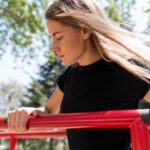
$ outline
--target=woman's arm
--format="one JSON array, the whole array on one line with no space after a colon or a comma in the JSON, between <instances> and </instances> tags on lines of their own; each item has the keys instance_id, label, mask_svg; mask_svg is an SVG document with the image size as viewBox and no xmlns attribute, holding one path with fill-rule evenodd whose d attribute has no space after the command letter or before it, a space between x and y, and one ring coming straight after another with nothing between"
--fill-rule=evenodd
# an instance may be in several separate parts
<instances>
[{"instance_id":1,"label":"woman's arm","mask_svg":"<svg viewBox=\"0 0 150 150\"><path fill-rule=\"evenodd\" d=\"M63 97L63 92L58 88L60 87L57 87L52 95L49 99L45 106L45 111L49 113L54 114L59 113L60 109L60 105Z\"/></svg>"}]
</instances>

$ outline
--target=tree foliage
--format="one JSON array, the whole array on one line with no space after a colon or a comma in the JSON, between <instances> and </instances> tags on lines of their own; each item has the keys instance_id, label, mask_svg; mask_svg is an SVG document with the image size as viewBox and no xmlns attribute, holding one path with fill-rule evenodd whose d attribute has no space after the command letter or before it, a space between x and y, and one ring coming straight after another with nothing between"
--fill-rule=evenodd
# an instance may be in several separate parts
<instances>
[{"instance_id":1,"label":"tree foliage","mask_svg":"<svg viewBox=\"0 0 150 150\"><path fill-rule=\"evenodd\" d=\"M33 57L35 51L40 50L43 46L43 50L46 42L45 32L44 19L44 13L45 7L47 3L47 0L38 1L34 0L29 1L23 0L0 0L0 17L1 15L0 22L0 55L3 55L8 48L11 49L12 53L17 57L21 57L25 58L29 57Z\"/></svg>"},{"instance_id":2,"label":"tree foliage","mask_svg":"<svg viewBox=\"0 0 150 150\"><path fill-rule=\"evenodd\" d=\"M147 5L147 9L145 11L149 16L148 25L147 29L149 34L150 34L150 0Z\"/></svg>"},{"instance_id":3,"label":"tree foliage","mask_svg":"<svg viewBox=\"0 0 150 150\"><path fill-rule=\"evenodd\" d=\"M3 116L7 114L8 112L9 111L15 109L15 108L20 106L20 102L22 97L23 97L24 93L24 89L22 85L21 85L15 81L9 81L9 83L7 83L1 82L0 85L0 107L1 105L0 110L0 112L3 113Z\"/></svg>"},{"instance_id":4,"label":"tree foliage","mask_svg":"<svg viewBox=\"0 0 150 150\"><path fill-rule=\"evenodd\" d=\"M148 6L146 10L146 13L148 13L150 17L150 0L148 3Z\"/></svg>"},{"instance_id":5,"label":"tree foliage","mask_svg":"<svg viewBox=\"0 0 150 150\"><path fill-rule=\"evenodd\" d=\"M39 68L38 79L34 79L32 76L33 80L33 81L30 88L28 88L28 95L26 95L26 99L23 100L25 101L22 101L22 104L26 106L35 106L37 107L45 104L47 101L49 97L52 93L54 89L56 86L56 80L59 75L63 72L64 68L59 60L57 60L53 53L48 53L49 61L48 61L44 64L40 65ZM55 58L52 58L53 57Z\"/></svg>"},{"instance_id":6,"label":"tree foliage","mask_svg":"<svg viewBox=\"0 0 150 150\"><path fill-rule=\"evenodd\" d=\"M132 28L134 24L132 21L132 17L131 12L132 7L135 5L136 1L137 0L107 0L108 5L107 5L105 9L106 9L106 13L107 12L109 17L113 20L122 24L123 26L121 27L126 27L124 28L129 29L129 27Z\"/></svg>"}]
</instances>

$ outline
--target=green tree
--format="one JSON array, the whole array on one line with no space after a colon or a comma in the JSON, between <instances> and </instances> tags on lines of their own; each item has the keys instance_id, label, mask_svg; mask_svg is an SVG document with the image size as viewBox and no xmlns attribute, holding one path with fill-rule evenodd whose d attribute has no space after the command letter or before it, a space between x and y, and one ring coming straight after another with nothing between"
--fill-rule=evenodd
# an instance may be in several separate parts
<instances>
[{"instance_id":1,"label":"green tree","mask_svg":"<svg viewBox=\"0 0 150 150\"><path fill-rule=\"evenodd\" d=\"M48 48L44 46L48 43L47 40L44 23L44 12L48 0L37 1L35 0L30 1L22 0L0 0L0 17L1 15L0 22L0 56L1 56L6 52L8 48L12 50L10 51L17 57L28 58L28 57L32 58L37 50L41 50L41 47L43 50Z\"/></svg>"},{"instance_id":2,"label":"green tree","mask_svg":"<svg viewBox=\"0 0 150 150\"><path fill-rule=\"evenodd\" d=\"M15 108L20 106L20 103L21 99L23 96L25 92L25 91L22 85L21 85L15 81L11 81L11 80L7 83L3 83L5 82L0 83L0 104L1 108L0 106L0 111L3 116L6 116L8 112L9 111L15 109Z\"/></svg>"},{"instance_id":3,"label":"green tree","mask_svg":"<svg viewBox=\"0 0 150 150\"><path fill-rule=\"evenodd\" d=\"M63 72L64 68L64 67L58 59L57 61L55 55L51 52L49 52L47 56L48 61L45 63L39 66L39 69L38 78L34 79L35 78L31 77L33 81L31 84L31 87L27 88L28 90L28 95L24 96L26 97L22 103L23 105L28 106L34 106L38 107L44 105L47 101L49 97L52 93L55 87L56 87L56 83L55 81L59 75Z\"/></svg>"},{"instance_id":4,"label":"green tree","mask_svg":"<svg viewBox=\"0 0 150 150\"><path fill-rule=\"evenodd\" d=\"M118 21L131 21L131 9L135 3L135 0L107 0L108 4L107 8L106 6L107 13L108 11L109 17L111 17L113 20Z\"/></svg>"},{"instance_id":5,"label":"green tree","mask_svg":"<svg viewBox=\"0 0 150 150\"><path fill-rule=\"evenodd\" d=\"M108 15L111 19L112 17L112 20L117 21L123 21L123 17L119 9L115 0L109 0L109 4L106 8L107 13L108 11Z\"/></svg>"},{"instance_id":6,"label":"green tree","mask_svg":"<svg viewBox=\"0 0 150 150\"><path fill-rule=\"evenodd\" d=\"M136 0L107 0L107 6L105 7L106 11L107 12L109 17L113 20L121 24L122 27L128 29L128 30L132 30L133 26L134 26L134 22L132 20L131 10L134 5L136 4Z\"/></svg>"},{"instance_id":7,"label":"green tree","mask_svg":"<svg viewBox=\"0 0 150 150\"><path fill-rule=\"evenodd\" d=\"M147 8L145 11L149 16L148 27L147 28L149 35L150 33L150 0L147 4L148 7Z\"/></svg>"},{"instance_id":8,"label":"green tree","mask_svg":"<svg viewBox=\"0 0 150 150\"><path fill-rule=\"evenodd\" d=\"M9 82L1 82L0 85L0 116L3 117L7 117L7 115L10 110L14 110L16 108L20 106L20 102L25 92L25 91L22 85L21 85L15 81L13 80L9 80ZM7 148L8 150L9 141L7 140L1 140L0 138L0 149L6 150Z\"/></svg>"},{"instance_id":9,"label":"green tree","mask_svg":"<svg viewBox=\"0 0 150 150\"><path fill-rule=\"evenodd\" d=\"M146 13L148 13L150 17L150 1L149 1L147 6L148 6L146 10Z\"/></svg>"}]
</instances>

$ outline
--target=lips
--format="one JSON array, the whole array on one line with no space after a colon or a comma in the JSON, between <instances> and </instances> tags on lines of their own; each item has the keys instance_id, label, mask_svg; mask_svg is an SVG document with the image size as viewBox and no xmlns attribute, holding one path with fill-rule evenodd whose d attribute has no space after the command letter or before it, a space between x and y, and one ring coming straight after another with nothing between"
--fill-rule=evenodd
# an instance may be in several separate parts
<instances>
[{"instance_id":1,"label":"lips","mask_svg":"<svg viewBox=\"0 0 150 150\"><path fill-rule=\"evenodd\" d=\"M59 55L60 58L64 57L64 55Z\"/></svg>"}]
</instances>

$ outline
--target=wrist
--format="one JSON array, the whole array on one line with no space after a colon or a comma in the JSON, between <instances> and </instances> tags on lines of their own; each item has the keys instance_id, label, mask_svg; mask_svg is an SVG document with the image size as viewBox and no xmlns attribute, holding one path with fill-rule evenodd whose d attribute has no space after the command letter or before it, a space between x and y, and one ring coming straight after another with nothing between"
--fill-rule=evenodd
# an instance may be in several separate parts
<instances>
[{"instance_id":1,"label":"wrist","mask_svg":"<svg viewBox=\"0 0 150 150\"><path fill-rule=\"evenodd\" d=\"M44 112L46 113L50 113L50 112L46 105L43 107Z\"/></svg>"}]
</instances>

